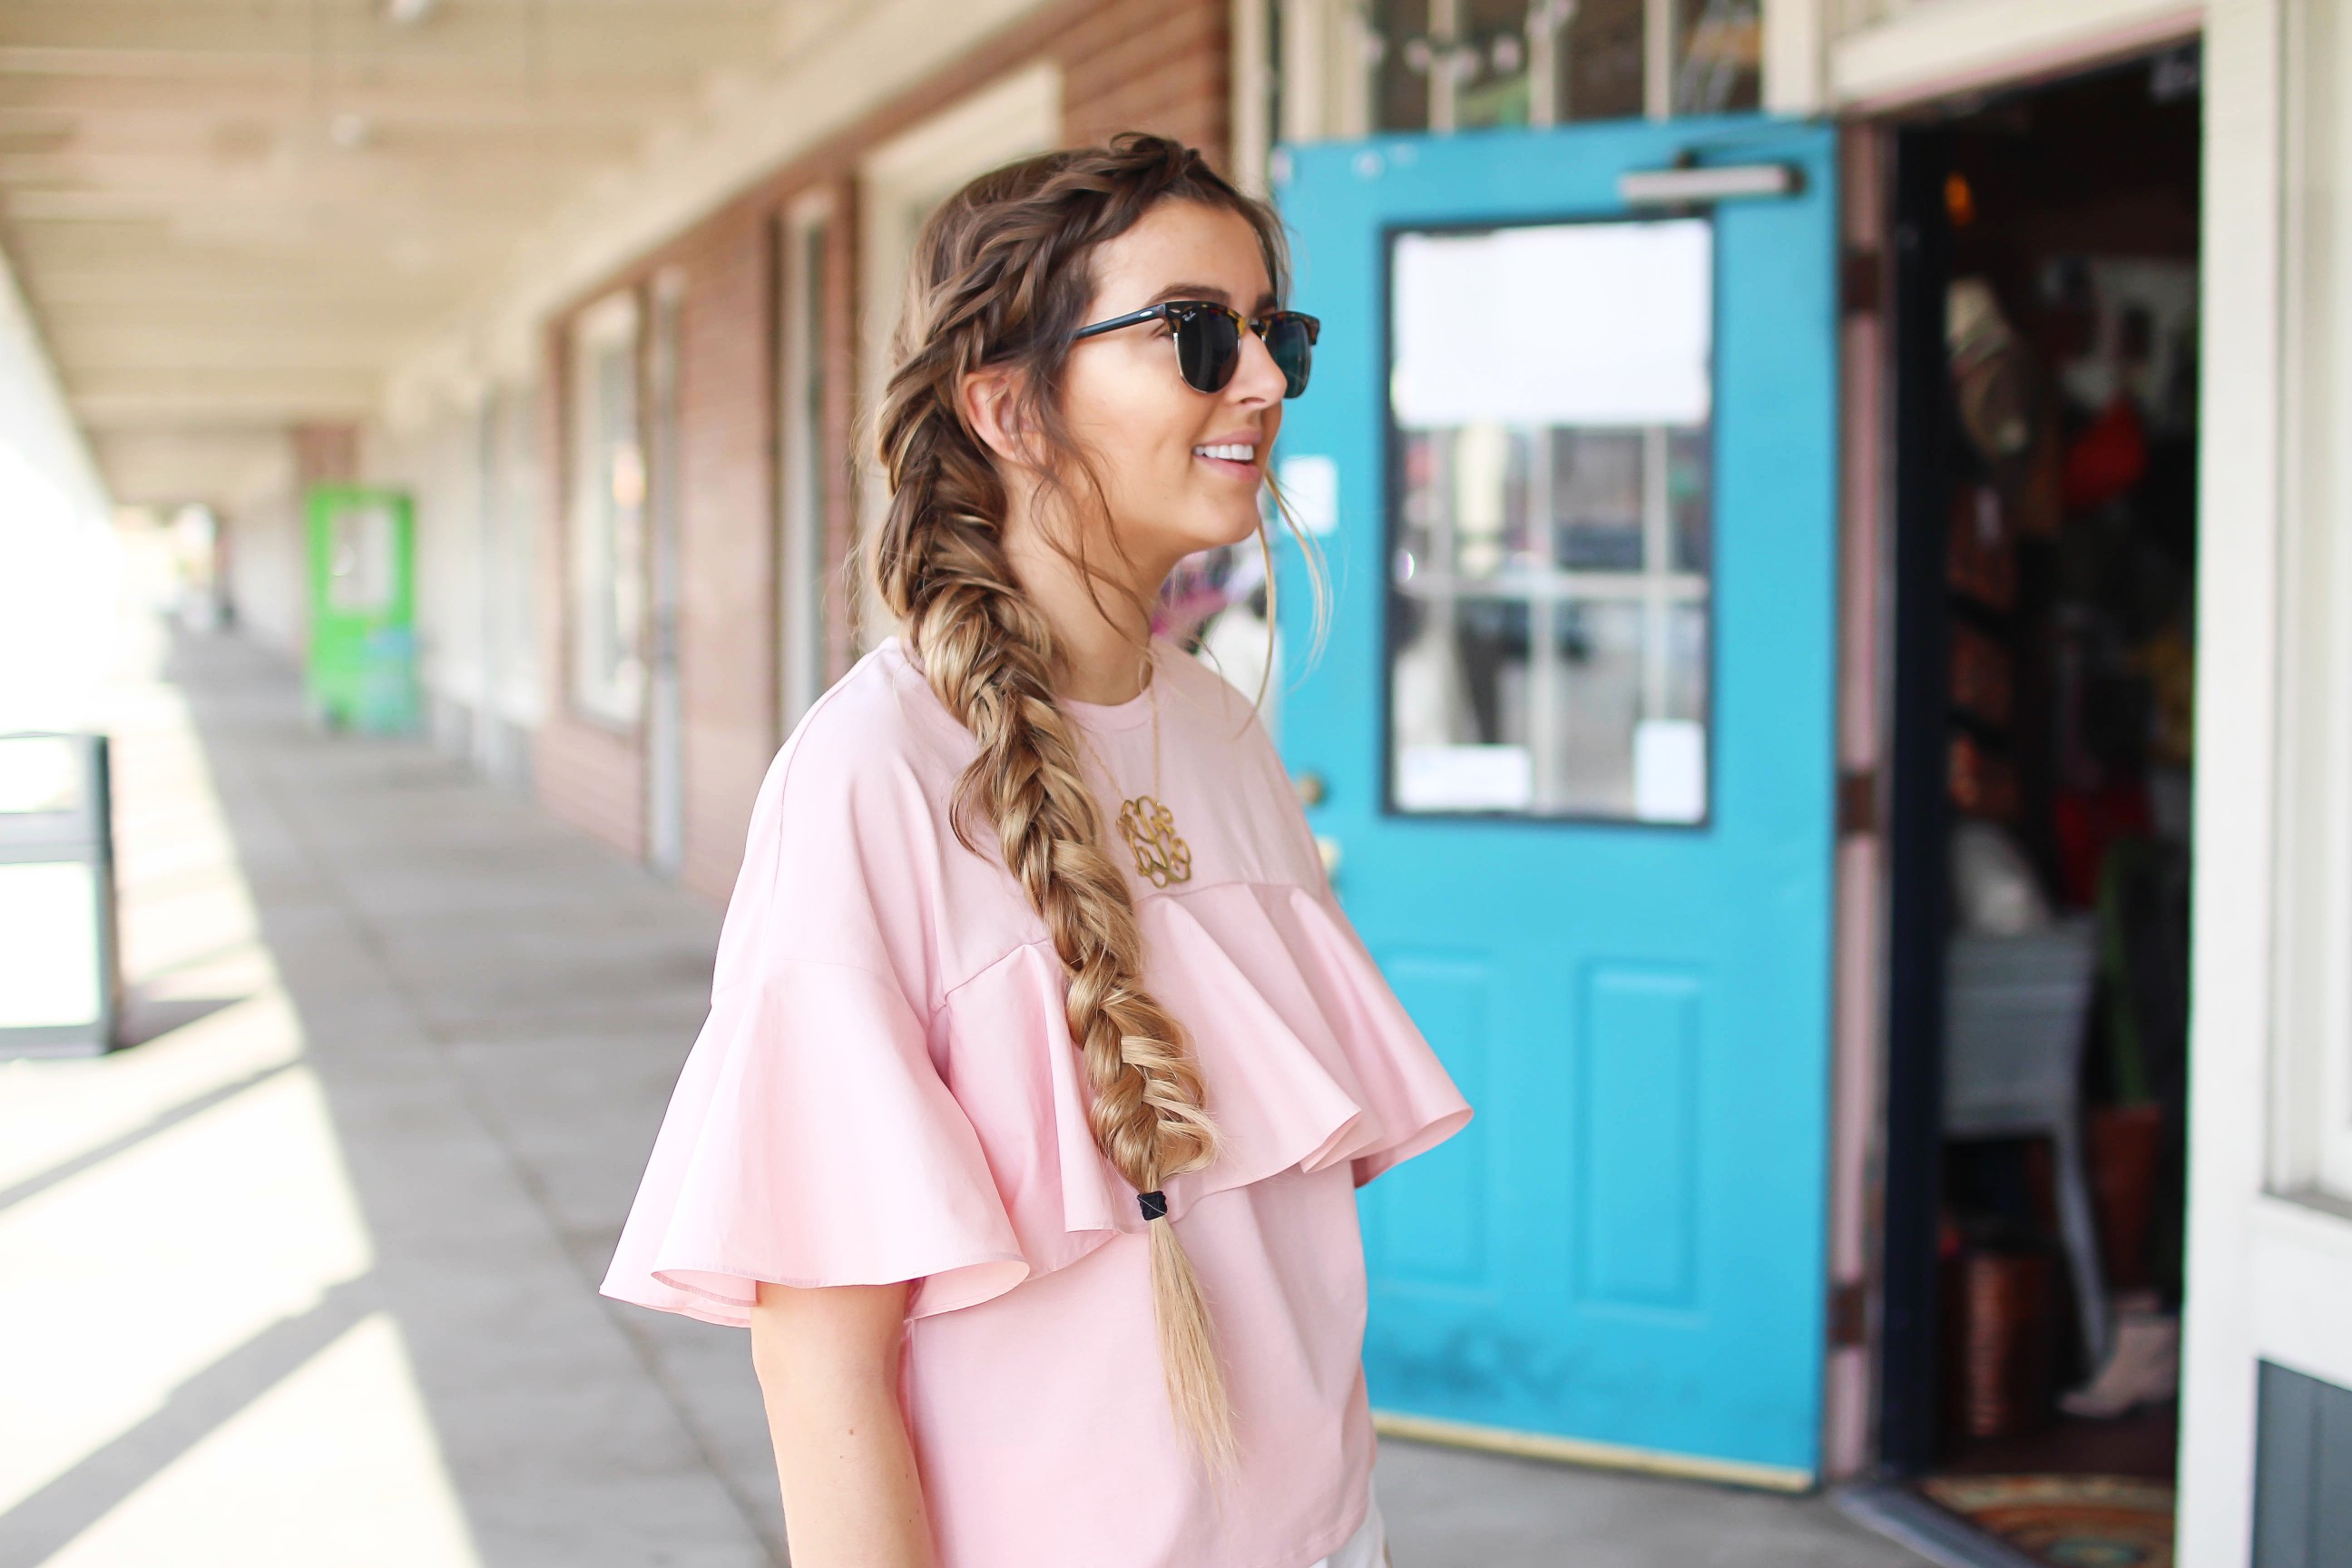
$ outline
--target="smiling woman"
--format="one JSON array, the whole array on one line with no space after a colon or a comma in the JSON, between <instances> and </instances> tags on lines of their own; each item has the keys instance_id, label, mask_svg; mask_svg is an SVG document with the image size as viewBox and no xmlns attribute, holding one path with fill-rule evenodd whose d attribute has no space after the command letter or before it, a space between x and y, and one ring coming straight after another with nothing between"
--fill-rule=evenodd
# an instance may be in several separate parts
<instances>
[{"instance_id":1,"label":"smiling woman","mask_svg":"<svg viewBox=\"0 0 2352 1568\"><path fill-rule=\"evenodd\" d=\"M1287 279L1278 223L1176 142L1134 135L998 169L950 197L924 228L877 434L893 497L874 552L880 594L902 628L814 705L764 783L721 947L710 1016L682 1079L605 1288L623 1300L752 1329L796 1563L1078 1568L1109 1562L1269 1568L1373 1568L1384 1553L1361 1359L1366 1284L1353 1188L1457 1131L1470 1112L1338 909L1283 768L1246 702L1220 677L1151 634L1154 605L1181 560L1252 538L1286 398L1305 390L1317 323L1281 307Z\"/></svg>"}]
</instances>

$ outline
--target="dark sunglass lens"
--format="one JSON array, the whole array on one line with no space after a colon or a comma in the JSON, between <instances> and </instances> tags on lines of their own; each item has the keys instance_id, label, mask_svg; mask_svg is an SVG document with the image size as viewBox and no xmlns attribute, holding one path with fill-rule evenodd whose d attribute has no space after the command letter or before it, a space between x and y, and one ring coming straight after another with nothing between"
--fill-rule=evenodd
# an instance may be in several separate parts
<instances>
[{"instance_id":1,"label":"dark sunglass lens","mask_svg":"<svg viewBox=\"0 0 2352 1568\"><path fill-rule=\"evenodd\" d=\"M1295 398L1303 394L1308 383L1312 359L1312 337L1306 319L1293 315L1283 315L1269 323L1265 336L1268 351L1286 378L1286 397Z\"/></svg>"},{"instance_id":2,"label":"dark sunglass lens","mask_svg":"<svg viewBox=\"0 0 2352 1568\"><path fill-rule=\"evenodd\" d=\"M1238 362L1239 335L1234 318L1220 310L1195 310L1176 314L1174 320L1176 342L1181 375L1191 387L1204 394L1222 391L1232 378Z\"/></svg>"}]
</instances>

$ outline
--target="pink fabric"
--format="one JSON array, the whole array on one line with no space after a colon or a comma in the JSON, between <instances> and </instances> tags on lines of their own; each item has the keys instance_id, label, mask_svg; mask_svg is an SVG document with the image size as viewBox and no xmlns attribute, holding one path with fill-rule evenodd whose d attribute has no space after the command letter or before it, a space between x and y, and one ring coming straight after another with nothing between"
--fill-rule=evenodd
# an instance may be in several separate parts
<instances>
[{"instance_id":1,"label":"pink fabric","mask_svg":"<svg viewBox=\"0 0 2352 1568\"><path fill-rule=\"evenodd\" d=\"M900 1390L944 1568L1304 1568L1340 1548L1365 1521L1373 1446L1360 1366L1366 1283L1352 1188L1453 1133L1471 1113L1339 910L1280 763L1244 699L1213 672L1163 645L1158 651L1160 793L1192 852L1192 879L1163 891L1135 882L1150 987L1187 1029L1225 1143L1214 1165L1168 1181L1169 1206L1211 1302L1244 1452L1239 1478L1218 1495L1189 1462L1167 1406L1151 1320L1146 1242L1132 1193L1093 1145L1082 1072L1064 1018L1062 974L1045 930L997 859L963 849L947 821L950 792L974 745L891 641L866 658L811 711L763 783L720 942L710 1015L687 1062L604 1289L618 1300L741 1326L761 1280L806 1286L912 1280ZM1154 790L1150 700L1112 707L1069 704L1116 782L1097 781L1108 824L1120 796Z\"/></svg>"}]
</instances>

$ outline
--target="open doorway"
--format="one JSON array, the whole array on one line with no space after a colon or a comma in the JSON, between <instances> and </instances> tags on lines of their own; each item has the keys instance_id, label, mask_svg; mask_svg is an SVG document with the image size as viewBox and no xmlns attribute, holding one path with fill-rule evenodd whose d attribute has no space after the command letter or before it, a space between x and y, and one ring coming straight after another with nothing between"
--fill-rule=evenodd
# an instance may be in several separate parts
<instances>
[{"instance_id":1,"label":"open doorway","mask_svg":"<svg viewBox=\"0 0 2352 1568\"><path fill-rule=\"evenodd\" d=\"M1886 1278L1881 1439L1888 1465L1937 1503L2042 1562L2169 1563L2180 1298L2194 584L2200 105L2194 46L1955 107L1895 131L1897 533Z\"/></svg>"}]
</instances>

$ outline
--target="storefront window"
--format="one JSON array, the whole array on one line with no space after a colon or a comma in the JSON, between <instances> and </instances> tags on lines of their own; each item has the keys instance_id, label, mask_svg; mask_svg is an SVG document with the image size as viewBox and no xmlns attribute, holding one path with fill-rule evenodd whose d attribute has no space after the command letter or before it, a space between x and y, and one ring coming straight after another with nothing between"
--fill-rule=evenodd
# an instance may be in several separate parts
<instances>
[{"instance_id":1,"label":"storefront window","mask_svg":"<svg viewBox=\"0 0 2352 1568\"><path fill-rule=\"evenodd\" d=\"M1645 112L1645 46L1647 5L1644 0L1591 0L1567 8L1569 18L1557 33L1550 63L1555 89L1555 123L1635 117Z\"/></svg>"},{"instance_id":2,"label":"storefront window","mask_svg":"<svg viewBox=\"0 0 2352 1568\"><path fill-rule=\"evenodd\" d=\"M1706 818L1711 599L1711 226L1693 218L1399 235L1391 248L1391 498L1389 614L1390 802L1398 812L1511 814L1693 824Z\"/></svg>"},{"instance_id":3,"label":"storefront window","mask_svg":"<svg viewBox=\"0 0 2352 1568\"><path fill-rule=\"evenodd\" d=\"M1760 102L1760 0L1372 0L1362 15L1370 129L1377 132L1454 131L1496 126L1544 125L1676 113L1707 113L1752 109ZM1660 69L1646 68L1654 49Z\"/></svg>"},{"instance_id":4,"label":"storefront window","mask_svg":"<svg viewBox=\"0 0 2352 1568\"><path fill-rule=\"evenodd\" d=\"M616 295L584 311L572 329L571 348L569 547L571 686L574 705L584 714L614 724L633 725L640 717L645 679L643 642L646 604L645 523L647 479L640 429L638 310L634 295Z\"/></svg>"},{"instance_id":5,"label":"storefront window","mask_svg":"<svg viewBox=\"0 0 2352 1568\"><path fill-rule=\"evenodd\" d=\"M1431 0L1376 0L1368 9L1365 66L1370 79L1371 129L1380 132L1424 130L1431 126L1431 79L1435 58Z\"/></svg>"}]
</instances>

